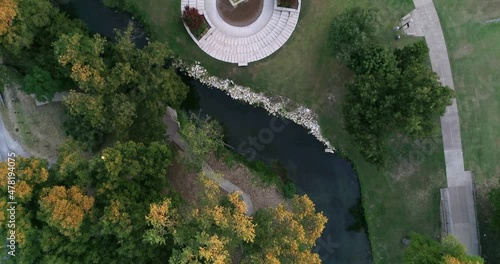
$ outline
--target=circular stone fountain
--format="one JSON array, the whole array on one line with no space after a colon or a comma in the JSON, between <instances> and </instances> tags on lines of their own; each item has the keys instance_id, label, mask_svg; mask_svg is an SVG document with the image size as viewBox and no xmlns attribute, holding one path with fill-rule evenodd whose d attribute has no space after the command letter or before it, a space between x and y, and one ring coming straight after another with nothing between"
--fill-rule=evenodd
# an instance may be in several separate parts
<instances>
[{"instance_id":1,"label":"circular stone fountain","mask_svg":"<svg viewBox=\"0 0 500 264\"><path fill-rule=\"evenodd\" d=\"M212 57L225 62L236 63L240 66L246 66L251 62L258 61L271 55L284 45L294 31L298 22L301 8L301 0L297 0L296 5L292 8L280 7L277 0L181 0L181 12L187 6L195 8L203 15L209 28L202 37L196 38L185 25L186 29L195 43L205 52Z\"/></svg>"}]
</instances>

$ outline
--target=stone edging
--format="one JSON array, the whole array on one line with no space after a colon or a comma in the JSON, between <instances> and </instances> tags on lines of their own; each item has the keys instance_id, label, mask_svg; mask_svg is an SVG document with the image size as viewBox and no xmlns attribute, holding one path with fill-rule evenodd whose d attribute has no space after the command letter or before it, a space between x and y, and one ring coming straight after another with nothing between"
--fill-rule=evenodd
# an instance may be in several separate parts
<instances>
[{"instance_id":1,"label":"stone edging","mask_svg":"<svg viewBox=\"0 0 500 264\"><path fill-rule=\"evenodd\" d=\"M296 107L295 110L286 110L292 103L290 99L280 96L270 98L261 93L255 93L250 88L235 84L232 80L224 79L209 75L206 69L197 62L190 64L180 59L176 59L173 64L177 68L189 76L198 80L202 83L209 86L223 91L232 98L238 100L243 101L251 105L261 106L274 116L281 116L291 120L296 123L308 129L310 133L326 147L324 152L335 153L335 149L326 138L322 135L320 126L317 120L317 115L310 109L303 106Z\"/></svg>"}]
</instances>

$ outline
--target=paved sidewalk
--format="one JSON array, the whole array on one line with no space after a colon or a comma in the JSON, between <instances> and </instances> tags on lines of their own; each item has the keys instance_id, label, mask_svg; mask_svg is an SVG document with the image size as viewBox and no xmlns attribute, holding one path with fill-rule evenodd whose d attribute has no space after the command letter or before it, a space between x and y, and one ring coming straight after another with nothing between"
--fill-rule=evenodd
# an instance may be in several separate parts
<instances>
[{"instance_id":1,"label":"paved sidewalk","mask_svg":"<svg viewBox=\"0 0 500 264\"><path fill-rule=\"evenodd\" d=\"M479 244L476 215L474 186L472 172L464 170L464 164L458 111L456 99L453 99L452 105L448 106L445 114L441 118L441 122L446 168L446 172L448 188L442 189L441 192L444 214L444 225L447 232L452 234L467 248L467 252L472 255L479 255ZM409 28L416 36L423 35L428 45L432 68L439 76L442 83L454 90L453 79L447 49L439 18L432 0L414 0L416 9L410 13L414 22Z\"/></svg>"},{"instance_id":2,"label":"paved sidewalk","mask_svg":"<svg viewBox=\"0 0 500 264\"><path fill-rule=\"evenodd\" d=\"M246 215L252 215L254 212L254 207L252 202L249 196L245 193L237 186L228 181L215 172L205 161L202 161L202 169L205 175L206 176L217 183L222 189L229 193L238 192L241 196L247 207ZM177 121L177 114L175 110L167 106L167 113L163 120L167 127L167 134L169 137L169 139L175 143L184 151L188 150L189 146L186 141L183 140L178 132L179 128L179 124Z\"/></svg>"}]
</instances>

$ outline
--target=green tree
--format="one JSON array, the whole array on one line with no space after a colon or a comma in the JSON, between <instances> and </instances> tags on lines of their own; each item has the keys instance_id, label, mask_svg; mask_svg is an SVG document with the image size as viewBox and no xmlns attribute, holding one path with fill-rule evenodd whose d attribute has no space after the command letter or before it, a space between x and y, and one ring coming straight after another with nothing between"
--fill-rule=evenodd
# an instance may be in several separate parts
<instances>
[{"instance_id":1,"label":"green tree","mask_svg":"<svg viewBox=\"0 0 500 264\"><path fill-rule=\"evenodd\" d=\"M6 13L10 18L5 21L9 26L4 34L0 34L0 46L3 52L3 57L5 64L14 67L23 75L27 75L25 82L29 87L24 89L30 93L35 93L40 100L50 99L56 91L74 86L71 80L65 74L55 58L52 43L59 38L60 34L68 34L71 32L82 32L84 27L81 21L70 19L63 13L53 6L51 1L47 0L25 0L21 1L17 0L9 2L15 4L15 9L16 13L14 17L10 14Z\"/></svg>"},{"instance_id":2,"label":"green tree","mask_svg":"<svg viewBox=\"0 0 500 264\"><path fill-rule=\"evenodd\" d=\"M359 52L362 56L353 56L351 67L358 73L352 82L347 85L348 90L343 108L345 129L353 136L363 155L367 160L381 166L385 164L387 151L386 146L386 139L398 133L402 133L408 136L420 139L428 137L435 131L438 117L444 113L454 95L453 91L440 83L437 75L426 65L422 63L422 55L415 52L407 56L404 68L398 68L398 56L384 48L375 46L367 46Z\"/></svg>"},{"instance_id":3,"label":"green tree","mask_svg":"<svg viewBox=\"0 0 500 264\"><path fill-rule=\"evenodd\" d=\"M426 41L421 40L405 47L401 49L395 49L394 53L397 59L398 63L398 67L403 70L407 69L406 68L415 64L424 64L428 62L429 58L429 53L428 55L429 50L425 42Z\"/></svg>"},{"instance_id":4,"label":"green tree","mask_svg":"<svg viewBox=\"0 0 500 264\"><path fill-rule=\"evenodd\" d=\"M439 242L425 236L414 233L412 233L410 237L411 242L404 254L404 264L461 264L459 263L467 264L480 264L484 263L484 260L477 256L469 256L466 252L465 247L458 242L453 236L449 235L445 237Z\"/></svg>"},{"instance_id":5,"label":"green tree","mask_svg":"<svg viewBox=\"0 0 500 264\"><path fill-rule=\"evenodd\" d=\"M73 185L81 187L85 187L90 181L90 173L88 165L89 154L84 152L83 147L76 141L71 138L69 138L59 147L58 152L58 158L55 164L54 163L55 173L54 178L58 184L64 184Z\"/></svg>"},{"instance_id":6,"label":"green tree","mask_svg":"<svg viewBox=\"0 0 500 264\"><path fill-rule=\"evenodd\" d=\"M78 85L82 89L86 92L109 93L115 92L112 90L105 90L107 88L103 75L105 75L107 70L103 57L104 51L106 44L106 39L96 34L92 38L80 33L74 33L70 35L63 34L53 45L55 54L60 64L68 69L68 73Z\"/></svg>"},{"instance_id":7,"label":"green tree","mask_svg":"<svg viewBox=\"0 0 500 264\"><path fill-rule=\"evenodd\" d=\"M37 201L42 188L47 184L49 177L48 163L44 160L17 157L15 160L15 169L10 168L7 162L0 162L0 175L2 178L0 182L0 207L4 209L0 213L0 234L4 237L9 237L10 229L8 229L9 213L6 209L13 205L7 204L9 195L14 195L15 207L15 225L14 229L16 237L16 257L9 259L13 261L8 263L36 263L36 260L41 254L40 244L38 240L39 231L35 213L37 209ZM7 186L9 183L9 177L14 176L15 185L10 185L15 188L15 194ZM9 250L3 246L4 250Z\"/></svg>"},{"instance_id":8,"label":"green tree","mask_svg":"<svg viewBox=\"0 0 500 264\"><path fill-rule=\"evenodd\" d=\"M1 0L0 3L0 36L4 34L9 30L11 26L13 21L17 14L17 2L13 0Z\"/></svg>"},{"instance_id":9,"label":"green tree","mask_svg":"<svg viewBox=\"0 0 500 264\"><path fill-rule=\"evenodd\" d=\"M39 218L45 221L49 226L53 227L65 236L76 239L81 233L80 228L85 217L93 207L94 202L94 198L85 195L83 191L79 188L74 186L67 188L63 186L56 186L49 189L44 189L39 202L40 206Z\"/></svg>"},{"instance_id":10,"label":"green tree","mask_svg":"<svg viewBox=\"0 0 500 264\"><path fill-rule=\"evenodd\" d=\"M102 142L104 134L106 131L106 117L104 101L103 97L97 95L93 96L88 94L74 92L72 91L66 99L65 97L64 104L68 118L65 122L66 132L89 149L93 149Z\"/></svg>"},{"instance_id":11,"label":"green tree","mask_svg":"<svg viewBox=\"0 0 500 264\"><path fill-rule=\"evenodd\" d=\"M182 123L180 133L184 140L185 139L189 146L189 150L184 154L183 159L192 165L200 165L202 160L207 159L210 154L217 153L224 145L222 128L217 121L209 119L209 117L203 118L193 115L189 117L184 119L187 121Z\"/></svg>"},{"instance_id":12,"label":"green tree","mask_svg":"<svg viewBox=\"0 0 500 264\"><path fill-rule=\"evenodd\" d=\"M199 208L194 207L181 211L171 206L171 202L167 200L159 204L151 204L149 213L146 218L151 228L144 234L144 240L153 244L164 244L169 235L173 238L174 246L173 254L168 263L230 263L231 259L229 254L244 243L250 243L254 241L255 235L255 225L250 217L246 215L246 205L241 199L239 193L233 193L221 196L219 187L211 180L202 176L202 180L204 188L203 205Z\"/></svg>"},{"instance_id":13,"label":"green tree","mask_svg":"<svg viewBox=\"0 0 500 264\"><path fill-rule=\"evenodd\" d=\"M156 142L146 145L130 141L125 143L118 142L114 147L105 149L100 156L93 158L91 162L91 181L96 193L96 198L105 208L99 208L99 221L96 227L96 235L105 236L108 241L113 243L112 247L106 246L107 250L112 250L118 254L114 257L125 261L129 259L136 260L140 262L147 262L159 254L159 246L148 247L143 251L134 250L144 246L142 237L148 227L144 217L148 214L149 204L159 202L165 199L165 192L167 188L166 175L173 158L172 150L166 145Z\"/></svg>"},{"instance_id":14,"label":"green tree","mask_svg":"<svg viewBox=\"0 0 500 264\"><path fill-rule=\"evenodd\" d=\"M178 107L187 95L187 87L173 70L164 68L165 59L172 54L165 44L155 42L151 43L143 49L137 49L132 40L133 26L129 25L125 31L116 31L116 42L108 43L101 37L97 35L90 37L80 33L62 35L54 45L54 50L60 64L84 92L80 95L72 94L67 103L69 119L66 126L68 133L77 139L95 147L103 135L112 134L119 140L126 140L133 139L141 142L148 143L164 139L166 129L162 120L166 110L166 106Z\"/></svg>"},{"instance_id":15,"label":"green tree","mask_svg":"<svg viewBox=\"0 0 500 264\"><path fill-rule=\"evenodd\" d=\"M359 7L355 7L347 10L338 16L332 21L329 33L329 40L331 52L335 55L335 57L343 61L344 63L349 64L353 55L360 50L374 41L377 34L376 18L377 14L374 9L364 9Z\"/></svg>"},{"instance_id":16,"label":"green tree","mask_svg":"<svg viewBox=\"0 0 500 264\"><path fill-rule=\"evenodd\" d=\"M43 28L50 24L51 19L57 11L51 5L50 1L42 0L24 0L22 1L15 1L17 5L17 11L15 17L10 17L8 23L12 23L11 27L7 28L6 33L0 39L0 43L3 49L9 53L15 55L19 55L23 50L28 49L35 43L35 37L43 31Z\"/></svg>"},{"instance_id":17,"label":"green tree","mask_svg":"<svg viewBox=\"0 0 500 264\"><path fill-rule=\"evenodd\" d=\"M371 44L366 44L365 46L361 47L352 55L348 65L356 74L364 74L378 76L383 76L388 74L392 74L396 71L398 71L396 57L392 51L386 48Z\"/></svg>"},{"instance_id":18,"label":"green tree","mask_svg":"<svg viewBox=\"0 0 500 264\"><path fill-rule=\"evenodd\" d=\"M37 100L42 101L51 101L55 92L61 91L61 83L53 79L50 72L46 71L36 66L24 77L22 89L29 94L35 94Z\"/></svg>"}]
</instances>

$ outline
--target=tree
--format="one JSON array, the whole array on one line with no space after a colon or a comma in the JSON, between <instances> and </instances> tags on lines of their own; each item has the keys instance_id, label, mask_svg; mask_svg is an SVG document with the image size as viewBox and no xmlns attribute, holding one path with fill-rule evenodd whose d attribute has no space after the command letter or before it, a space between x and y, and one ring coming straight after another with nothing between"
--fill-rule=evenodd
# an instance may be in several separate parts
<instances>
[{"instance_id":1,"label":"tree","mask_svg":"<svg viewBox=\"0 0 500 264\"><path fill-rule=\"evenodd\" d=\"M384 48L376 46L366 46L351 58L350 65L357 74L352 82L347 85L348 90L343 108L345 128L353 137L365 158L372 163L383 166L386 160L387 150L385 144L387 138L397 133L402 133L411 137L420 139L428 137L436 130L436 119L444 113L454 95L452 90L440 83L436 74L423 63L422 48L419 44L413 53L409 51L405 58L404 68L400 68L402 56L399 51L395 51L396 55Z\"/></svg>"},{"instance_id":2,"label":"tree","mask_svg":"<svg viewBox=\"0 0 500 264\"><path fill-rule=\"evenodd\" d=\"M410 45L406 46L401 49L395 49L394 53L397 59L398 63L398 67L404 71L406 68L415 64L426 64L429 59L429 53L428 55L429 50L425 42L426 41L421 40Z\"/></svg>"},{"instance_id":3,"label":"tree","mask_svg":"<svg viewBox=\"0 0 500 264\"><path fill-rule=\"evenodd\" d=\"M165 126L162 121L167 105L177 108L187 95L187 87L172 69L164 69L165 59L171 55L169 48L164 43L154 42L142 49L137 49L132 38L133 28L131 23L125 31L116 31L116 43L107 43L104 38L97 35L90 37L78 32L68 35L62 35L54 45L54 50L60 64L83 91L82 95L73 94L68 98L67 103L69 119L66 126L68 133L76 139L94 147L99 144L100 139L106 134L112 134L119 140L126 140L133 139L146 143L165 139Z\"/></svg>"},{"instance_id":4,"label":"tree","mask_svg":"<svg viewBox=\"0 0 500 264\"><path fill-rule=\"evenodd\" d=\"M106 116L103 96L92 96L87 94L71 91L68 97L64 99L65 110L68 116L68 119L65 123L66 132L89 149L93 149L102 142L103 136L106 131Z\"/></svg>"},{"instance_id":5,"label":"tree","mask_svg":"<svg viewBox=\"0 0 500 264\"><path fill-rule=\"evenodd\" d=\"M314 205L307 196L296 196L292 201L290 208L281 205L274 209L268 209L257 212L255 218L246 215L246 205L237 193L221 195L220 190L216 183L202 176L204 193L201 206L193 206L188 210L177 208L168 200L150 206L150 212L146 218L151 228L144 234L144 240L153 244L163 244L170 240L174 242L174 251L168 263L296 263L300 264L321 263L318 255L311 252L316 240L320 236L326 222L326 217L321 213L316 213Z\"/></svg>"},{"instance_id":6,"label":"tree","mask_svg":"<svg viewBox=\"0 0 500 264\"><path fill-rule=\"evenodd\" d=\"M34 94L37 100L42 101L51 101L53 97L54 93L61 90L61 83L56 80L54 80L49 72L42 69L37 66L35 66L24 78L22 89L29 94Z\"/></svg>"},{"instance_id":7,"label":"tree","mask_svg":"<svg viewBox=\"0 0 500 264\"><path fill-rule=\"evenodd\" d=\"M60 12L52 3L50 0L2 0L7 3L15 3L16 16L6 20L0 19L0 21L5 22L10 26L6 29L5 34L0 34L0 46L3 52L3 58L5 64L15 68L23 75L26 75L24 84L28 86L21 88L30 93L34 93L38 99L43 101L52 97L54 92L75 86L74 85L59 65L54 55L52 44L62 34L68 34L74 32L82 32L84 27L82 22L68 18L65 14ZM9 12L4 13L3 10L0 14L10 16Z\"/></svg>"},{"instance_id":8,"label":"tree","mask_svg":"<svg viewBox=\"0 0 500 264\"><path fill-rule=\"evenodd\" d=\"M125 143L118 142L114 147L103 150L101 154L93 158L90 163L91 174L91 182L96 194L95 198L104 208L98 207L99 222L95 223L95 236L103 236L110 245L105 246L106 250L116 252L114 258L122 260L132 259L141 262L151 262L155 257L163 254L160 245L148 247L142 251L133 250L144 246L143 235L148 227L144 217L148 214L149 205L164 200L167 187L166 176L167 170L173 159L173 152L168 146L157 142L146 145L130 141Z\"/></svg>"},{"instance_id":9,"label":"tree","mask_svg":"<svg viewBox=\"0 0 500 264\"><path fill-rule=\"evenodd\" d=\"M115 92L113 91L104 91L107 87L103 76L106 71L106 66L102 57L106 43L106 39L96 34L92 38L79 33L74 33L70 35L63 34L54 44L54 52L60 64L68 68L70 77L86 92Z\"/></svg>"},{"instance_id":10,"label":"tree","mask_svg":"<svg viewBox=\"0 0 500 264\"><path fill-rule=\"evenodd\" d=\"M5 11L7 25L12 24L5 32L6 32L0 39L0 43L3 49L10 54L16 55L20 55L22 51L30 48L35 42L35 37L43 31L43 28L50 24L51 19L57 11L51 4L50 1L44 0L27 0L12 2L12 0L2 0L2 11ZM17 4L17 11L14 17L12 17L12 12L16 7L11 6Z\"/></svg>"},{"instance_id":11,"label":"tree","mask_svg":"<svg viewBox=\"0 0 500 264\"><path fill-rule=\"evenodd\" d=\"M378 76L390 74L398 70L396 57L392 51L386 48L371 44L366 44L355 52L350 56L350 60L348 66L357 74L365 74L369 75Z\"/></svg>"},{"instance_id":12,"label":"tree","mask_svg":"<svg viewBox=\"0 0 500 264\"><path fill-rule=\"evenodd\" d=\"M255 226L252 222L252 218L246 215L246 205L241 199L239 193L231 193L221 197L219 187L211 180L202 176L204 189L203 204L201 208L192 208L179 215L179 211L171 206L171 202L167 200L159 204L150 205L150 212L146 218L151 227L144 235L145 241L154 244L163 244L168 236L172 236L175 248L168 263L230 263L230 254L243 243L253 243L255 236Z\"/></svg>"},{"instance_id":13,"label":"tree","mask_svg":"<svg viewBox=\"0 0 500 264\"><path fill-rule=\"evenodd\" d=\"M287 209L283 204L274 209L268 209L257 213L255 217L256 229L255 243L250 246L250 253L244 258L243 263L296 263L300 264L317 263L322 263L317 253L311 253L316 241L320 236L328 219L321 213L316 213L314 203L305 195L303 196L295 196L291 202L291 208Z\"/></svg>"},{"instance_id":14,"label":"tree","mask_svg":"<svg viewBox=\"0 0 500 264\"><path fill-rule=\"evenodd\" d=\"M38 239L39 231L35 215L37 208L37 201L42 188L47 185L49 178L48 161L31 158L27 158L17 157L15 160L15 170L10 169L7 162L0 162L0 175L2 179L0 183L0 207L5 209L0 214L0 234L5 237L9 237L11 225L8 228L7 221L11 221L6 209L13 205L6 203L11 201L8 195L12 195L10 188L6 188L9 181L8 176L14 176L15 185L10 185L15 188L14 199L15 203L15 222L13 222L16 239L16 263L36 263L35 259L40 255L41 251ZM22 251L24 254L17 254Z\"/></svg>"},{"instance_id":15,"label":"tree","mask_svg":"<svg viewBox=\"0 0 500 264\"><path fill-rule=\"evenodd\" d=\"M68 189L63 186L56 186L51 188L47 188L43 190L39 203L40 203L40 210L39 217L45 221L49 226L53 227L65 236L76 239L79 235L81 231L80 228L85 217L90 211L94 203L94 198L85 195L81 189L75 186L73 186Z\"/></svg>"},{"instance_id":16,"label":"tree","mask_svg":"<svg viewBox=\"0 0 500 264\"><path fill-rule=\"evenodd\" d=\"M11 26L13 21L17 14L17 4L18 3L13 0L0 0L0 36L6 33L7 31Z\"/></svg>"},{"instance_id":17,"label":"tree","mask_svg":"<svg viewBox=\"0 0 500 264\"><path fill-rule=\"evenodd\" d=\"M28 203L31 199L38 186L47 181L48 175L47 162L38 159L30 158L20 158L22 157L16 159L15 170L9 170L7 162L0 163L0 174L3 178L0 186L6 192L4 196L7 196L8 185L9 179L8 180L9 174L13 175L15 182L15 198L24 203Z\"/></svg>"},{"instance_id":18,"label":"tree","mask_svg":"<svg viewBox=\"0 0 500 264\"><path fill-rule=\"evenodd\" d=\"M192 114L182 125L180 133L189 145L189 150L185 153L183 158L189 163L193 165L197 165L201 164L201 160L208 158L209 155L218 152L223 146L223 134L222 127L214 120L212 120L208 117L202 119Z\"/></svg>"},{"instance_id":19,"label":"tree","mask_svg":"<svg viewBox=\"0 0 500 264\"><path fill-rule=\"evenodd\" d=\"M329 39L331 50L335 57L343 61L344 63L349 64L352 56L358 51L363 49L364 46L374 42L377 31L376 19L377 12L373 9L366 9L355 7L347 10L333 20L330 28Z\"/></svg>"},{"instance_id":20,"label":"tree","mask_svg":"<svg viewBox=\"0 0 500 264\"><path fill-rule=\"evenodd\" d=\"M414 233L413 232L410 236L411 243L405 251L404 254L404 263L407 264L449 264L453 263L462 264L480 264L484 263L484 260L477 256L468 256L464 246L459 243L453 236L449 235L445 237L439 242L425 236Z\"/></svg>"}]
</instances>

